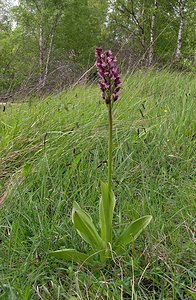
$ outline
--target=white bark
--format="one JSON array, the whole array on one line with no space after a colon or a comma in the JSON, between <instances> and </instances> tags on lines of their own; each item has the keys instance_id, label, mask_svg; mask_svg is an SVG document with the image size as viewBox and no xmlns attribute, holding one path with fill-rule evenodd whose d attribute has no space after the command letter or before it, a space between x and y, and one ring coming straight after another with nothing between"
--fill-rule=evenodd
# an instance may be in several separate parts
<instances>
[{"instance_id":1,"label":"white bark","mask_svg":"<svg viewBox=\"0 0 196 300\"><path fill-rule=\"evenodd\" d=\"M146 49L145 40L145 34L144 30L145 26L145 16L144 18L145 10L145 1L144 1L142 6L141 17L142 17L141 24L141 32L142 36L141 40L142 46L145 52Z\"/></svg>"},{"instance_id":2,"label":"white bark","mask_svg":"<svg viewBox=\"0 0 196 300\"><path fill-rule=\"evenodd\" d=\"M49 68L49 64L51 57L53 42L56 28L61 17L61 13L57 14L54 20L54 22L51 30L51 34L49 46L46 60L44 68L44 73L42 77L42 87L44 87L45 86L48 73Z\"/></svg>"},{"instance_id":3,"label":"white bark","mask_svg":"<svg viewBox=\"0 0 196 300\"><path fill-rule=\"evenodd\" d=\"M152 17L151 22L150 33L150 37L149 54L149 58L148 65L151 66L153 62L154 56L155 40L155 24L157 12L158 6L158 1L156 0L154 0L154 8Z\"/></svg>"},{"instance_id":4,"label":"white bark","mask_svg":"<svg viewBox=\"0 0 196 300\"><path fill-rule=\"evenodd\" d=\"M48 73L49 62L50 60L52 49L54 35L54 31L51 36L51 40L50 41L48 53L46 62L45 67L45 71L43 75L42 82L42 87L46 86L45 85Z\"/></svg>"},{"instance_id":5,"label":"white bark","mask_svg":"<svg viewBox=\"0 0 196 300\"><path fill-rule=\"evenodd\" d=\"M175 58L175 62L180 62L182 49L182 37L184 29L184 18L185 4L186 0L179 0L179 7L180 23L178 33L177 43L176 47Z\"/></svg>"},{"instance_id":6,"label":"white bark","mask_svg":"<svg viewBox=\"0 0 196 300\"><path fill-rule=\"evenodd\" d=\"M41 16L39 31L39 67L40 71L39 84L42 85L43 80L43 76L44 60L44 38L43 21L43 13Z\"/></svg>"}]
</instances>

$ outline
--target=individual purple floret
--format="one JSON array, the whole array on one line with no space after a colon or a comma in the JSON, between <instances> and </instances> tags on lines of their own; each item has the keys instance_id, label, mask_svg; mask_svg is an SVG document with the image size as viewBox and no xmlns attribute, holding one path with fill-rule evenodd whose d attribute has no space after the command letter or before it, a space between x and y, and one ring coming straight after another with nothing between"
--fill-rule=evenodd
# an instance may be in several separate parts
<instances>
[{"instance_id":1,"label":"individual purple floret","mask_svg":"<svg viewBox=\"0 0 196 300\"><path fill-rule=\"evenodd\" d=\"M106 103L106 104L110 104L112 100L114 101L118 100L118 91L119 93L121 86L120 88L121 83L120 76L117 69L116 64L115 66L116 59L113 55L111 50L106 51L104 52L102 48L96 48L96 66L100 79L99 84L99 88L100 88L102 92L102 96Z\"/></svg>"}]
</instances>

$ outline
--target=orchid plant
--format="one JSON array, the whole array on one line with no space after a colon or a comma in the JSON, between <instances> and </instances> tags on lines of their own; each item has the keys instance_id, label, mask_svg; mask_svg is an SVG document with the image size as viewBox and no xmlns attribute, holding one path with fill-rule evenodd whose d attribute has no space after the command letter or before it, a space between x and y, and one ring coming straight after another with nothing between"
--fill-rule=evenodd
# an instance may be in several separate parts
<instances>
[{"instance_id":1,"label":"orchid plant","mask_svg":"<svg viewBox=\"0 0 196 300\"><path fill-rule=\"evenodd\" d=\"M49 254L58 258L69 261L87 263L91 263L98 258L100 262L104 262L108 259L112 257L112 251L120 255L124 249L124 247L134 241L148 224L149 224L152 218L150 215L144 216L130 223L128 226L124 228L120 234L116 234L113 239L113 232L112 223L116 200L112 188L112 127L113 123L112 118L112 114L113 104L118 100L121 87L121 82L119 73L116 64L116 57L114 57L111 50L104 52L102 48L96 48L96 66L99 78L99 87L102 92L102 97L108 109L109 128L108 149L108 183L101 182L101 197L99 205L99 217L100 233L97 229L93 222L91 217L81 208L77 202L73 202L72 217L72 221L75 228L81 237L91 246L92 250L88 253L84 253L80 252L75 249L63 249L51 252Z\"/></svg>"}]
</instances>

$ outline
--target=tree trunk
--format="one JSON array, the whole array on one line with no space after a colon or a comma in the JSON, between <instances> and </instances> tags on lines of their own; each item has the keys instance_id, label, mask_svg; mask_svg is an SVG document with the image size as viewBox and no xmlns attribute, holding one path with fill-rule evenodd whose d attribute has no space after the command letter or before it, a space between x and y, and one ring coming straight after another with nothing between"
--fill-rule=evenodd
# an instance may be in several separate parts
<instances>
[{"instance_id":1,"label":"tree trunk","mask_svg":"<svg viewBox=\"0 0 196 300\"><path fill-rule=\"evenodd\" d=\"M157 12L158 6L158 1L156 0L154 0L154 8L152 17L151 21L150 34L150 39L149 52L148 65L151 66L153 62L154 56L155 40L155 24Z\"/></svg>"},{"instance_id":2,"label":"tree trunk","mask_svg":"<svg viewBox=\"0 0 196 300\"><path fill-rule=\"evenodd\" d=\"M58 24L58 22L59 22L62 15L60 12L59 14L57 14L54 20L54 22L51 30L51 34L49 46L48 51L47 57L45 65L44 72L42 80L42 87L44 87L46 83L47 76L48 74L49 64L51 57L53 42L56 28Z\"/></svg>"},{"instance_id":3,"label":"tree trunk","mask_svg":"<svg viewBox=\"0 0 196 300\"><path fill-rule=\"evenodd\" d=\"M141 14L141 43L144 50L144 55L146 50L145 34L145 29L144 31L145 27L145 0L143 2Z\"/></svg>"},{"instance_id":4,"label":"tree trunk","mask_svg":"<svg viewBox=\"0 0 196 300\"><path fill-rule=\"evenodd\" d=\"M39 66L40 72L39 81L39 85L42 86L43 80L44 61L44 38L43 21L43 13L42 13L40 22L39 33Z\"/></svg>"},{"instance_id":5,"label":"tree trunk","mask_svg":"<svg viewBox=\"0 0 196 300\"><path fill-rule=\"evenodd\" d=\"M51 36L51 38L49 46L47 58L45 66L45 71L42 77L42 87L46 86L45 85L48 73L49 62L50 60L52 48L54 35L54 31Z\"/></svg>"},{"instance_id":6,"label":"tree trunk","mask_svg":"<svg viewBox=\"0 0 196 300\"><path fill-rule=\"evenodd\" d=\"M179 0L179 10L180 20L180 24L178 34L176 49L175 56L175 62L178 63L179 63L181 58L182 42L182 37L184 29L184 17L185 5L185 1L187 0Z\"/></svg>"}]
</instances>

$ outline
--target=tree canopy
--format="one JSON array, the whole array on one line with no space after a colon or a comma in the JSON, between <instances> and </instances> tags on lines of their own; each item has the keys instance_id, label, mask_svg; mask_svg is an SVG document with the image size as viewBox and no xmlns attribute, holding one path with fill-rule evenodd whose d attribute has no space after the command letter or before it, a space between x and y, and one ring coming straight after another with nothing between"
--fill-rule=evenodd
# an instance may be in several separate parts
<instances>
[{"instance_id":1,"label":"tree canopy","mask_svg":"<svg viewBox=\"0 0 196 300\"><path fill-rule=\"evenodd\" d=\"M51 88L62 88L68 83L73 82L74 76L94 64L94 48L101 45L107 48L111 48L117 52L124 62L124 67L129 68L137 63L137 66L167 65L171 64L176 66L192 68L195 64L196 59L195 42L194 36L195 32L195 6L193 0L118 0L19 0L18 5L13 6L12 2L8 0L0 0L0 93L6 92L37 85L42 88L47 86Z\"/></svg>"}]
</instances>

